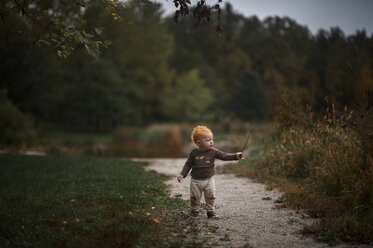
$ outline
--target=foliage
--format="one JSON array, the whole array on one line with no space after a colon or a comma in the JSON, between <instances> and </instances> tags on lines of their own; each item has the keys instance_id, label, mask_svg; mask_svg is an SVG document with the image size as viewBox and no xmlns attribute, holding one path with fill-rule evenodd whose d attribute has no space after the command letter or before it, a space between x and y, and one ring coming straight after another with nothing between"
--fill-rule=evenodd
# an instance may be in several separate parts
<instances>
[{"instance_id":1,"label":"foliage","mask_svg":"<svg viewBox=\"0 0 373 248\"><path fill-rule=\"evenodd\" d=\"M57 96L54 87L57 86L58 77L50 66L54 64L49 61L42 52L23 40L13 40L0 43L0 55L2 59L0 62L0 72L1 78L0 85L0 89L5 89L7 92L7 97L23 112L35 116L37 120L46 121L53 119L56 103Z\"/></svg>"},{"instance_id":2,"label":"foliage","mask_svg":"<svg viewBox=\"0 0 373 248\"><path fill-rule=\"evenodd\" d=\"M173 51L173 44L172 35L168 33L166 27L162 22L162 13L160 4L152 4L146 7L141 5L141 2L133 1L130 6L135 9L133 22L130 26L124 23L119 23L113 27L105 22L108 37L114 41L111 49L104 55L118 65L118 69L126 72L132 83L141 93L142 99L135 101L136 105L142 105L138 111L141 115L141 119L148 123L162 119L161 110L162 95L165 88L169 86L174 78L174 70L168 65L168 61ZM96 17L92 16L92 18L98 18L102 16Z\"/></svg>"},{"instance_id":3,"label":"foliage","mask_svg":"<svg viewBox=\"0 0 373 248\"><path fill-rule=\"evenodd\" d=\"M4 37L22 37L28 39L37 46L46 46L54 49L58 56L66 58L74 51L77 42L83 45L91 56L98 58L101 54L101 48L106 48L113 43L111 40L104 40L100 37L104 30L101 25L91 27L87 31L87 19L84 18L84 14L87 8L98 8L101 13L105 12L108 16L110 15L114 21L132 23L132 19L135 1L130 1L125 4L116 0L76 0L72 1L58 0L49 1L43 0L38 0L31 3L25 0L5 0L0 6L1 28ZM196 28L208 23L210 20L211 11L217 10L218 14L218 20L220 20L220 4L222 0L210 7L206 6L206 1L202 0L197 2L195 8L192 10ZM191 3L189 0L174 0L175 7L180 9L175 11L175 22L177 23L180 16L188 16ZM145 8L150 7L154 4L147 0L138 1ZM218 34L222 34L222 28L219 21L215 28Z\"/></svg>"},{"instance_id":4,"label":"foliage","mask_svg":"<svg viewBox=\"0 0 373 248\"><path fill-rule=\"evenodd\" d=\"M251 72L246 72L242 77L240 81L234 86L232 92L231 105L230 103L231 110L239 119L251 121L259 121L267 119L269 115L269 101L268 94L265 87L261 83L257 75Z\"/></svg>"},{"instance_id":5,"label":"foliage","mask_svg":"<svg viewBox=\"0 0 373 248\"><path fill-rule=\"evenodd\" d=\"M84 10L88 7L95 5L99 5L102 10L112 15L115 21L122 21L121 12L123 12L124 5L118 7L117 1L109 0L95 0L97 1L81 0L70 1L62 0L39 0L30 2L26 0L5 0L0 4L1 27L2 36L7 37L23 37L29 40L37 46L46 46L54 49L57 55L65 58L71 54L74 49L76 43L82 44L90 55L97 57L100 55L100 50L102 47L106 48L111 42L107 40L103 41L98 38L103 31L100 27L96 27L88 31L84 28L87 20L83 18Z\"/></svg>"},{"instance_id":6,"label":"foliage","mask_svg":"<svg viewBox=\"0 0 373 248\"><path fill-rule=\"evenodd\" d=\"M251 66L251 60L248 54L243 52L238 49L236 50L230 51L227 55L221 56L216 63L216 69L218 74L222 79L225 84L223 88L228 89L231 87L236 85L242 78L245 73L250 70Z\"/></svg>"},{"instance_id":7,"label":"foliage","mask_svg":"<svg viewBox=\"0 0 373 248\"><path fill-rule=\"evenodd\" d=\"M362 30L346 37L340 29L321 30L315 35L311 34L307 27L300 25L288 17L269 17L262 21L255 17L247 17L235 12L230 4L221 7L220 23L225 32L218 38L213 30L217 19L217 15L210 15L211 21L198 28L194 29L195 18L190 15L181 18L176 25L172 17L163 18L160 4L144 4L140 1L127 2L125 8L118 3L116 8L113 2L104 2L98 0L89 2L80 17L88 22L84 26L86 33L99 31L101 40L109 40L113 42L110 48L104 51L96 65L85 52L85 46L79 42L74 45L74 53L65 60L60 60L44 49L35 49L23 40L9 37L2 31L0 52L3 59L0 63L1 89L7 90L7 96L23 113L33 115L38 126L47 123L68 125L78 129L111 131L121 125L148 125L155 122L222 120L231 116L234 102L239 99L242 104L259 98L245 99L246 94L234 93L244 83L240 80L244 72L250 71L258 76L261 82L250 87L253 92L268 92L269 112L263 115L275 120L283 117L277 112L284 94L293 95L298 104L312 106L314 114L320 116L325 107L324 100L326 96L335 103L336 108L351 107L369 97L372 87L372 39ZM203 89L208 90L205 113L191 114L167 110L168 106L173 107L178 100L173 97L169 99L171 93L180 92L184 86L176 86L178 81L193 70L198 70L198 78L203 81ZM123 22L113 22L114 15L106 14L101 8L109 4L111 10L125 11ZM55 7L55 1L38 0L35 11L40 10L42 5ZM61 13L73 13L75 2L69 2L61 9ZM95 90L100 91L99 103L91 93ZM262 103L256 101L249 104L265 107L267 100ZM236 118L255 118L246 116L238 114ZM109 87L98 85L102 82Z\"/></svg>"},{"instance_id":8,"label":"foliage","mask_svg":"<svg viewBox=\"0 0 373 248\"><path fill-rule=\"evenodd\" d=\"M0 146L20 145L24 142L26 142L35 137L36 131L34 125L34 121L32 117L23 113L15 106L12 103L6 96L6 91L2 90L0 93L0 114L1 118L0 123Z\"/></svg>"},{"instance_id":9,"label":"foliage","mask_svg":"<svg viewBox=\"0 0 373 248\"><path fill-rule=\"evenodd\" d=\"M132 86L125 77L124 79L112 62L103 60L97 60L87 63L78 71L71 72L77 74L71 83L71 87L67 93L65 104L70 107L65 109L64 114L65 123L72 125L84 127L87 129L91 128L96 131L111 130L120 124L127 123L138 123L140 120L139 109L129 100L133 99L136 101L139 97L139 93Z\"/></svg>"},{"instance_id":10,"label":"foliage","mask_svg":"<svg viewBox=\"0 0 373 248\"><path fill-rule=\"evenodd\" d=\"M214 103L214 99L210 90L204 86L204 81L200 79L197 70L194 70L176 79L175 85L166 89L163 100L163 110L165 115L175 121L189 121L193 122L200 121L207 121L212 119L214 115L210 110L211 105Z\"/></svg>"},{"instance_id":11,"label":"foliage","mask_svg":"<svg viewBox=\"0 0 373 248\"><path fill-rule=\"evenodd\" d=\"M215 29L217 33L221 35L222 33L222 27L220 23L220 15L221 13L220 4L223 0L219 0L219 2L211 6L212 7L207 6L206 1L204 0L199 0L201 1L197 1L196 6L192 11L193 12L193 16L195 20L194 27L197 28L208 23L209 23L212 10L216 10L218 13L218 24L216 24ZM189 15L189 6L187 5L191 5L191 1L189 0L174 0L175 7L180 9L175 11L174 19L175 23L178 23L180 15L181 16L185 16Z\"/></svg>"},{"instance_id":12,"label":"foliage","mask_svg":"<svg viewBox=\"0 0 373 248\"><path fill-rule=\"evenodd\" d=\"M316 233L318 238L332 242L340 240L350 241L369 242L373 240L373 218L372 214L373 204L373 141L372 132L373 114L372 109L368 107L364 108L356 107L353 111L346 108L342 111L338 111L333 104L329 103L325 115L321 118L312 114L310 109L292 106L292 102L288 101L282 107L279 129L279 136L266 145L258 157L254 155L255 159L248 162L248 168L237 169L239 174L258 177L278 185L285 193L286 203L289 207L304 209L313 217L319 217L323 218L317 225L307 228L308 232Z\"/></svg>"}]
</instances>

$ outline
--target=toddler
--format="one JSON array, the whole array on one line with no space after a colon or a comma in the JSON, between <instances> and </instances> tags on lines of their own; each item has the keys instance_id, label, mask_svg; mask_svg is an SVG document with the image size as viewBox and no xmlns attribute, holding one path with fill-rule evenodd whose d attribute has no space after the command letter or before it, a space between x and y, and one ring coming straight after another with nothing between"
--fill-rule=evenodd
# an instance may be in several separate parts
<instances>
[{"instance_id":1,"label":"toddler","mask_svg":"<svg viewBox=\"0 0 373 248\"><path fill-rule=\"evenodd\" d=\"M179 183L186 177L191 169L190 195L191 215L192 218L199 218L199 210L200 202L203 192L206 203L207 217L210 218L217 218L215 211L215 198L216 200L214 175L215 173L215 163L214 165L215 158L226 161L243 159L243 155L242 152L232 153L226 153L214 148L213 135L210 129L205 126L196 126L193 131L191 137L193 141L198 147L191 151L185 164L181 172L177 177Z\"/></svg>"}]
</instances>

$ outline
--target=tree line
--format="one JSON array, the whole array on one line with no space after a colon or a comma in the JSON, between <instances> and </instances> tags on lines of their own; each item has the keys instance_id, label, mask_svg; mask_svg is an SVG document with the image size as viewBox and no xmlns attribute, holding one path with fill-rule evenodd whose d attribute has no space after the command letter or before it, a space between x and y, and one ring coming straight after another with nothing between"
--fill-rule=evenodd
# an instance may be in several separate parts
<instances>
[{"instance_id":1,"label":"tree line","mask_svg":"<svg viewBox=\"0 0 373 248\"><path fill-rule=\"evenodd\" d=\"M339 107L364 104L372 98L373 78L373 35L369 36L364 30L358 30L355 34L346 36L338 27L320 31L313 35L306 26L302 26L289 17L268 17L262 21L255 16L246 17L234 11L229 3L222 7L219 17L222 33L218 38L216 31L217 16L211 15L212 20L198 29L194 27L195 21L192 16L179 17L177 25L173 16L163 17L161 5L155 3L147 5L133 2L133 9L122 22L112 22L113 16L105 14L100 6L92 4L85 9L83 19L87 20L86 30L99 28L104 40L111 40L110 48L105 50L99 58L93 58L85 52L85 46L81 43L75 46L72 54L65 59L57 57L49 50L34 45L18 36L9 38L2 29L0 45L0 71L1 75L0 90L1 105L2 125L18 130L34 125L38 126L45 123L61 125L87 130L104 131L112 130L121 125L144 125L155 122L186 121L192 122L205 121L221 121L227 117L250 121L270 120L276 118L276 107L281 103L283 94L290 94L302 105L311 105L316 114L321 113L325 105L325 96ZM19 125L19 121L30 124Z\"/></svg>"}]
</instances>

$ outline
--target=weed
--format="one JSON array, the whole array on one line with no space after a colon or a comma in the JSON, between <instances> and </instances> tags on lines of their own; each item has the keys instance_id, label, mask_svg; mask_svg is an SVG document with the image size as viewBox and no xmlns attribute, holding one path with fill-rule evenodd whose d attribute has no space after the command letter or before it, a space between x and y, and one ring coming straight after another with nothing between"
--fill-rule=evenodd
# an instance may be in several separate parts
<instances>
[{"instance_id":1,"label":"weed","mask_svg":"<svg viewBox=\"0 0 373 248\"><path fill-rule=\"evenodd\" d=\"M293 219L289 219L287 223L291 225L295 223L298 223L298 220L296 219L291 218Z\"/></svg>"},{"instance_id":2,"label":"weed","mask_svg":"<svg viewBox=\"0 0 373 248\"><path fill-rule=\"evenodd\" d=\"M218 226L208 226L208 231L212 233L216 233L219 228Z\"/></svg>"},{"instance_id":3,"label":"weed","mask_svg":"<svg viewBox=\"0 0 373 248\"><path fill-rule=\"evenodd\" d=\"M224 234L224 237L220 238L221 241L231 241L230 236L229 238L229 234Z\"/></svg>"},{"instance_id":4,"label":"weed","mask_svg":"<svg viewBox=\"0 0 373 248\"><path fill-rule=\"evenodd\" d=\"M337 237L340 236L336 233L330 230L325 227L315 225L313 226L305 226L303 230L303 233L306 234L310 234L314 235L316 241L321 242L325 242L333 246L334 246L340 242L339 238Z\"/></svg>"},{"instance_id":5,"label":"weed","mask_svg":"<svg viewBox=\"0 0 373 248\"><path fill-rule=\"evenodd\" d=\"M240 247L243 248L253 248L253 245L249 244L251 243L247 243L242 246Z\"/></svg>"},{"instance_id":6,"label":"weed","mask_svg":"<svg viewBox=\"0 0 373 248\"><path fill-rule=\"evenodd\" d=\"M277 199L273 202L278 203L282 203L286 202L286 199L282 197L281 197Z\"/></svg>"}]
</instances>

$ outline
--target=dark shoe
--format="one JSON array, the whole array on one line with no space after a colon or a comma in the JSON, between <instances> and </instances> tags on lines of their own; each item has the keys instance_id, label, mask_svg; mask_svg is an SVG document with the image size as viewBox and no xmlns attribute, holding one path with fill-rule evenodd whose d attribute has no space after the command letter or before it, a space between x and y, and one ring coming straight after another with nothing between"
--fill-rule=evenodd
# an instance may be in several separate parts
<instances>
[{"instance_id":1,"label":"dark shoe","mask_svg":"<svg viewBox=\"0 0 373 248\"><path fill-rule=\"evenodd\" d=\"M201 216L199 216L199 212L197 211L191 211L191 216L190 214L191 218L196 219L197 219Z\"/></svg>"},{"instance_id":2,"label":"dark shoe","mask_svg":"<svg viewBox=\"0 0 373 248\"><path fill-rule=\"evenodd\" d=\"M220 217L216 215L214 211L208 211L207 213L207 217L210 218L216 219Z\"/></svg>"}]
</instances>

